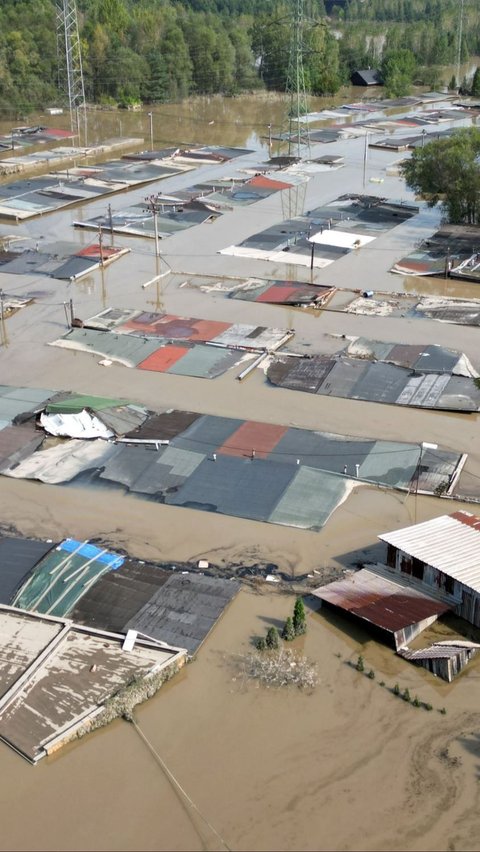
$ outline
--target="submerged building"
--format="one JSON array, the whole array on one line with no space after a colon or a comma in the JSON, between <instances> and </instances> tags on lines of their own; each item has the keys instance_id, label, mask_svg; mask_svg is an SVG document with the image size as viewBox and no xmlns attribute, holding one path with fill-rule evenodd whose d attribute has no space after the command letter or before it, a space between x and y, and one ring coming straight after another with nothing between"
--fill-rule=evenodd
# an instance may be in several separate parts
<instances>
[{"instance_id":1,"label":"submerged building","mask_svg":"<svg viewBox=\"0 0 480 852\"><path fill-rule=\"evenodd\" d=\"M459 511L449 515L445 515L389 533L382 534L378 537L387 544L387 565L400 576L410 577L426 589L441 592L450 601L454 612L471 624L480 627L480 517L464 511Z\"/></svg>"}]
</instances>

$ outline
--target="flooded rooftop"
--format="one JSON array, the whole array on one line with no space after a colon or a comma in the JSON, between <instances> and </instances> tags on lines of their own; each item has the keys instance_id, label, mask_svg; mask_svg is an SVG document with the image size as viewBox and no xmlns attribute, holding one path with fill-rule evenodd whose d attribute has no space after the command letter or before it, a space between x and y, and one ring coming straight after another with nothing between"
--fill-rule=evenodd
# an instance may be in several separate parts
<instances>
[{"instance_id":1,"label":"flooded rooftop","mask_svg":"<svg viewBox=\"0 0 480 852\"><path fill-rule=\"evenodd\" d=\"M0 607L0 636L2 648L0 671L0 738L29 761L35 763L55 748L72 738L81 726L86 726L103 709L105 702L130 685L133 679L147 678L184 662L185 651L139 639L130 650L123 648L125 637L76 626L71 622L44 617L10 608Z\"/></svg>"}]
</instances>

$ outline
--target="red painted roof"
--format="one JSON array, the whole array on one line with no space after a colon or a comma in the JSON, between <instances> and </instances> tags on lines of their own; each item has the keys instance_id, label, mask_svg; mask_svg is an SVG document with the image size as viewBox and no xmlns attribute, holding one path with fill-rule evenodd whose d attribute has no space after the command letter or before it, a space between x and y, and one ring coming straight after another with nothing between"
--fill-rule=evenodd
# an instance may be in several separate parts
<instances>
[{"instance_id":1,"label":"red painted roof","mask_svg":"<svg viewBox=\"0 0 480 852\"><path fill-rule=\"evenodd\" d=\"M76 256L99 258L102 254L104 258L109 258L114 256L119 253L122 249L114 247L108 246L102 246L101 250L99 244L95 244L87 246L76 253Z\"/></svg>"},{"instance_id":2,"label":"red painted roof","mask_svg":"<svg viewBox=\"0 0 480 852\"><path fill-rule=\"evenodd\" d=\"M189 350L189 348L171 345L166 345L153 352L149 357L137 365L138 369L148 370L160 372L165 372L186 354Z\"/></svg>"},{"instance_id":3,"label":"red painted roof","mask_svg":"<svg viewBox=\"0 0 480 852\"><path fill-rule=\"evenodd\" d=\"M252 421L246 421L236 430L218 450L219 453L235 456L250 456L253 448L255 450L255 455L259 458L266 458L287 431L286 427Z\"/></svg>"},{"instance_id":4,"label":"red painted roof","mask_svg":"<svg viewBox=\"0 0 480 852\"><path fill-rule=\"evenodd\" d=\"M262 175L258 175L246 182L245 186L250 186L275 190L279 190L288 189L293 185L282 181L273 180Z\"/></svg>"}]
</instances>

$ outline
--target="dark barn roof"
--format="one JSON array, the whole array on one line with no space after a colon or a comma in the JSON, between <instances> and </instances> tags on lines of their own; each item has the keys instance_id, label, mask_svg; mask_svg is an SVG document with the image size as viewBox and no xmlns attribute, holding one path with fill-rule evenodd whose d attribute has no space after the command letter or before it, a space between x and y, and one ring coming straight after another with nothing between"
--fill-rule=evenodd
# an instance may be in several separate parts
<instances>
[{"instance_id":1,"label":"dark barn roof","mask_svg":"<svg viewBox=\"0 0 480 852\"><path fill-rule=\"evenodd\" d=\"M379 69L363 69L361 70L357 70L352 73L351 80L353 86L380 86L384 84Z\"/></svg>"}]
</instances>

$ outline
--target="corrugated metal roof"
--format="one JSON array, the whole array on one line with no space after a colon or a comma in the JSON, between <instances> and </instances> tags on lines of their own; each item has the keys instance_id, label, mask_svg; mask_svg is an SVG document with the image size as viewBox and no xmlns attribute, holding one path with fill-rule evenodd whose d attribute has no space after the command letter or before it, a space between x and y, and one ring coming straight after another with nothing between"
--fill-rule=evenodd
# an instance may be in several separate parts
<instances>
[{"instance_id":1,"label":"corrugated metal roof","mask_svg":"<svg viewBox=\"0 0 480 852\"><path fill-rule=\"evenodd\" d=\"M17 590L37 563L53 548L54 544L36 540L10 537L0 538L0 603L10 605Z\"/></svg>"},{"instance_id":2,"label":"corrugated metal roof","mask_svg":"<svg viewBox=\"0 0 480 852\"><path fill-rule=\"evenodd\" d=\"M164 641L173 643L173 638L180 640L191 655L196 652L227 606L239 590L240 586L236 581L209 577L191 573L187 575L181 574L172 574L165 583L156 590L144 606L124 626L123 630L134 629L140 631L153 638L160 638Z\"/></svg>"},{"instance_id":3,"label":"corrugated metal roof","mask_svg":"<svg viewBox=\"0 0 480 852\"><path fill-rule=\"evenodd\" d=\"M480 593L480 518L466 512L457 512L450 515L444 515L425 522L380 535L380 539L464 584L475 591Z\"/></svg>"},{"instance_id":4,"label":"corrugated metal roof","mask_svg":"<svg viewBox=\"0 0 480 852\"><path fill-rule=\"evenodd\" d=\"M45 410L49 413L78 413L87 408L96 411L124 406L128 404L128 401L123 399L117 399L105 397L72 393L65 397L52 399L47 405Z\"/></svg>"},{"instance_id":5,"label":"corrugated metal roof","mask_svg":"<svg viewBox=\"0 0 480 852\"><path fill-rule=\"evenodd\" d=\"M334 582L312 591L316 597L368 621L381 629L394 633L433 616L443 614L450 609L449 605L418 590L401 581L367 569L361 569L352 576Z\"/></svg>"}]
</instances>

